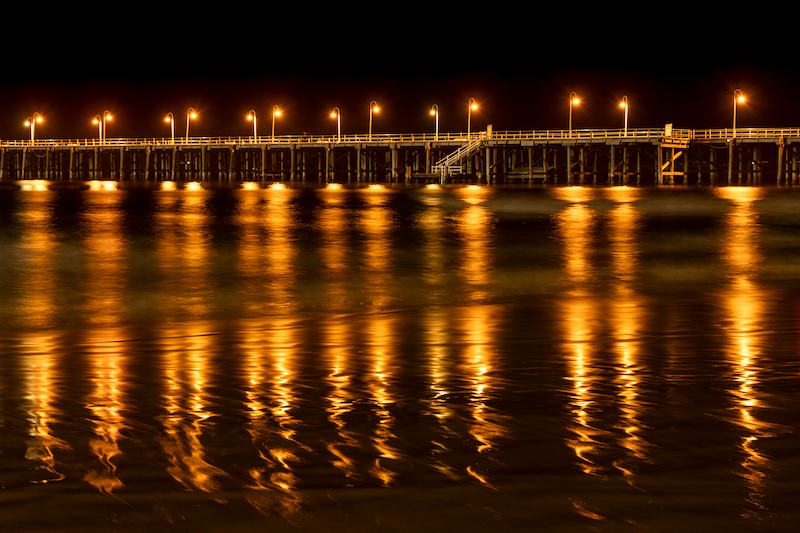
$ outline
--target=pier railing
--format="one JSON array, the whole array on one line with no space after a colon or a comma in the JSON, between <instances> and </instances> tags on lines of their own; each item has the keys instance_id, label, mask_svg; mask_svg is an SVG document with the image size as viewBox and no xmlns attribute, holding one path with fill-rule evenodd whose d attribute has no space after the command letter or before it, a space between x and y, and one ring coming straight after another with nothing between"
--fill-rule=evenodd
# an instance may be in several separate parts
<instances>
[{"instance_id":1,"label":"pier railing","mask_svg":"<svg viewBox=\"0 0 800 533\"><path fill-rule=\"evenodd\" d=\"M100 140L96 138L70 139L0 140L0 147L106 147L183 146L194 147L228 145L278 145L349 144L362 143L371 144L428 142L446 144L464 144L477 139L485 139L503 141L576 141L628 140L632 141L669 139L685 141L724 141L733 137L745 139L777 139L783 137L800 137L800 128L737 128L734 132L731 128L715 129L633 128L626 129L520 130L464 133L456 132L435 134L430 132L405 134L373 133L371 137L366 133L340 136L332 135L307 135L211 137L151 138L111 138Z\"/></svg>"}]
</instances>

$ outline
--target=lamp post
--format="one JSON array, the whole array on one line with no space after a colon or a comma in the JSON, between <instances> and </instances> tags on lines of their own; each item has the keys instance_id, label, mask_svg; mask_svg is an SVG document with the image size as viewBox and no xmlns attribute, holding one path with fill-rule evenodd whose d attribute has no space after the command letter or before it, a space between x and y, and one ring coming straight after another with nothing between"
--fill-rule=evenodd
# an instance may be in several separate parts
<instances>
[{"instance_id":1,"label":"lamp post","mask_svg":"<svg viewBox=\"0 0 800 533\"><path fill-rule=\"evenodd\" d=\"M112 120L112 116L108 110L105 110L102 116L97 114L93 120L93 124L97 124L98 126L99 140L102 145L105 141L106 137L106 123L108 120Z\"/></svg>"},{"instance_id":2,"label":"lamp post","mask_svg":"<svg viewBox=\"0 0 800 533\"><path fill-rule=\"evenodd\" d=\"M438 104L434 103L429 113L434 116L435 120L435 136L434 140L438 141L439 127L439 109Z\"/></svg>"},{"instance_id":3,"label":"lamp post","mask_svg":"<svg viewBox=\"0 0 800 533\"><path fill-rule=\"evenodd\" d=\"M277 104L273 106L272 115L272 133L271 131L272 142L274 142L275 134L275 118L281 116L282 113Z\"/></svg>"},{"instance_id":4,"label":"lamp post","mask_svg":"<svg viewBox=\"0 0 800 533\"><path fill-rule=\"evenodd\" d=\"M735 139L736 135L736 127L737 113L738 103L745 103L745 98L741 90L737 88L734 92L733 97L733 133L732 135Z\"/></svg>"},{"instance_id":5,"label":"lamp post","mask_svg":"<svg viewBox=\"0 0 800 533\"><path fill-rule=\"evenodd\" d=\"M43 120L42 116L36 111L34 114L25 121L24 125L30 127L30 131L31 141L32 145L35 141L35 126L36 122L41 123Z\"/></svg>"},{"instance_id":6,"label":"lamp post","mask_svg":"<svg viewBox=\"0 0 800 533\"><path fill-rule=\"evenodd\" d=\"M165 122L166 122L170 124L171 134L171 144L175 144L174 129L174 116L172 112L168 112L165 118Z\"/></svg>"},{"instance_id":7,"label":"lamp post","mask_svg":"<svg viewBox=\"0 0 800 533\"><path fill-rule=\"evenodd\" d=\"M96 115L93 120L92 123L98 125L98 138L100 143L102 144L103 138L103 127L102 118L100 115Z\"/></svg>"},{"instance_id":8,"label":"lamp post","mask_svg":"<svg viewBox=\"0 0 800 533\"><path fill-rule=\"evenodd\" d=\"M577 105L581 102L574 91L569 94L569 136L572 137L572 127L573 105Z\"/></svg>"},{"instance_id":9,"label":"lamp post","mask_svg":"<svg viewBox=\"0 0 800 533\"><path fill-rule=\"evenodd\" d=\"M189 135L189 127L190 119L195 119L197 116L196 111L191 107L187 110L186 129L186 137L188 141Z\"/></svg>"},{"instance_id":10,"label":"lamp post","mask_svg":"<svg viewBox=\"0 0 800 533\"><path fill-rule=\"evenodd\" d=\"M368 140L371 142L372 138L373 113L381 111L376 101L372 100L369 105L369 123Z\"/></svg>"},{"instance_id":11,"label":"lamp post","mask_svg":"<svg viewBox=\"0 0 800 533\"><path fill-rule=\"evenodd\" d=\"M257 142L257 118L255 110L250 110L246 118L251 121L253 122L253 132L254 142Z\"/></svg>"},{"instance_id":12,"label":"lamp post","mask_svg":"<svg viewBox=\"0 0 800 533\"><path fill-rule=\"evenodd\" d=\"M471 132L471 116L472 110L477 110L478 108L474 98L470 98L468 102L468 119L467 136L469 140Z\"/></svg>"},{"instance_id":13,"label":"lamp post","mask_svg":"<svg viewBox=\"0 0 800 533\"><path fill-rule=\"evenodd\" d=\"M337 119L337 142L341 140L341 113L338 107L335 107L331 113L331 117Z\"/></svg>"},{"instance_id":14,"label":"lamp post","mask_svg":"<svg viewBox=\"0 0 800 533\"><path fill-rule=\"evenodd\" d=\"M624 114L624 136L627 137L628 119L628 111L629 107L628 102L628 97L624 94L622 100L620 103L620 107L623 108Z\"/></svg>"}]
</instances>

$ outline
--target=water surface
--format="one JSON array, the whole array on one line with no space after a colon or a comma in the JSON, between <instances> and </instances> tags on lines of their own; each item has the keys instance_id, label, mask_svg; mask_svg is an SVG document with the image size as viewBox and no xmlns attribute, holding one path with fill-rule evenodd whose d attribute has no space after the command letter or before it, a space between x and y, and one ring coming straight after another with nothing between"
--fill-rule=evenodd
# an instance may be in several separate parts
<instances>
[{"instance_id":1,"label":"water surface","mask_svg":"<svg viewBox=\"0 0 800 533\"><path fill-rule=\"evenodd\" d=\"M349 188L233 187L169 183L155 189L95 181L88 190L55 190L36 180L0 192L0 524L12 531L430 531L453 526L461 530L632 531L788 530L800 517L794 506L800 497L800 382L798 348L800 282L800 191L787 188L459 188L437 189Z\"/></svg>"}]
</instances>

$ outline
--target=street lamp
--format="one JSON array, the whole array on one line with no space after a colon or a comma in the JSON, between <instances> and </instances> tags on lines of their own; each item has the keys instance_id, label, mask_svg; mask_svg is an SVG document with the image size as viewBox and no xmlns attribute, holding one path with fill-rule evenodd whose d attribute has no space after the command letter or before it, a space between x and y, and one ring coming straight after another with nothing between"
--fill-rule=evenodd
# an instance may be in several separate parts
<instances>
[{"instance_id":1,"label":"street lamp","mask_svg":"<svg viewBox=\"0 0 800 533\"><path fill-rule=\"evenodd\" d=\"M98 126L99 139L101 144L104 143L106 136L106 121L112 120L112 116L108 110L105 110L102 116L97 114L93 120L93 124L97 124Z\"/></svg>"},{"instance_id":2,"label":"street lamp","mask_svg":"<svg viewBox=\"0 0 800 533\"><path fill-rule=\"evenodd\" d=\"M172 112L168 112L168 113L165 118L165 122L166 122L170 124L171 132L171 143L175 145L174 126L174 116Z\"/></svg>"},{"instance_id":3,"label":"street lamp","mask_svg":"<svg viewBox=\"0 0 800 533\"><path fill-rule=\"evenodd\" d=\"M470 98L468 104L468 118L467 137L469 138L470 137L471 127L471 116L472 110L477 110L478 108L474 98Z\"/></svg>"},{"instance_id":4,"label":"street lamp","mask_svg":"<svg viewBox=\"0 0 800 533\"><path fill-rule=\"evenodd\" d=\"M623 108L624 114L624 136L627 137L628 119L628 111L629 107L628 102L628 96L624 95L620 103L620 107Z\"/></svg>"},{"instance_id":5,"label":"street lamp","mask_svg":"<svg viewBox=\"0 0 800 533\"><path fill-rule=\"evenodd\" d=\"M246 118L251 121L253 122L253 132L254 142L257 142L257 121L256 114L255 110L250 110Z\"/></svg>"},{"instance_id":6,"label":"street lamp","mask_svg":"<svg viewBox=\"0 0 800 533\"><path fill-rule=\"evenodd\" d=\"M577 105L581 102L574 91L570 93L569 100L569 132L570 138L572 135L572 127L573 105Z\"/></svg>"},{"instance_id":7,"label":"street lamp","mask_svg":"<svg viewBox=\"0 0 800 533\"><path fill-rule=\"evenodd\" d=\"M372 138L373 113L380 112L377 102L373 100L369 105L369 127L368 140L371 142Z\"/></svg>"},{"instance_id":8,"label":"street lamp","mask_svg":"<svg viewBox=\"0 0 800 533\"><path fill-rule=\"evenodd\" d=\"M25 121L24 125L30 127L31 143L33 144L35 140L35 126L36 122L41 123L43 120L42 116L36 111L34 114Z\"/></svg>"},{"instance_id":9,"label":"street lamp","mask_svg":"<svg viewBox=\"0 0 800 533\"><path fill-rule=\"evenodd\" d=\"M733 97L733 137L736 137L736 125L737 113L738 103L745 103L745 98L741 90L737 88L734 92Z\"/></svg>"},{"instance_id":10,"label":"street lamp","mask_svg":"<svg viewBox=\"0 0 800 533\"><path fill-rule=\"evenodd\" d=\"M275 118L281 116L282 113L277 104L273 106L272 115L272 142L274 142L275 134Z\"/></svg>"},{"instance_id":11,"label":"street lamp","mask_svg":"<svg viewBox=\"0 0 800 533\"><path fill-rule=\"evenodd\" d=\"M429 113L435 117L435 136L434 140L438 140L439 126L439 109L438 104L434 103Z\"/></svg>"},{"instance_id":12,"label":"street lamp","mask_svg":"<svg viewBox=\"0 0 800 533\"><path fill-rule=\"evenodd\" d=\"M187 111L186 132L186 137L188 141L189 135L189 127L190 119L195 119L197 116L196 112L191 106Z\"/></svg>"},{"instance_id":13,"label":"street lamp","mask_svg":"<svg viewBox=\"0 0 800 533\"><path fill-rule=\"evenodd\" d=\"M337 119L337 129L338 135L337 142L341 140L341 113L338 107L335 107L331 113L331 117Z\"/></svg>"}]
</instances>

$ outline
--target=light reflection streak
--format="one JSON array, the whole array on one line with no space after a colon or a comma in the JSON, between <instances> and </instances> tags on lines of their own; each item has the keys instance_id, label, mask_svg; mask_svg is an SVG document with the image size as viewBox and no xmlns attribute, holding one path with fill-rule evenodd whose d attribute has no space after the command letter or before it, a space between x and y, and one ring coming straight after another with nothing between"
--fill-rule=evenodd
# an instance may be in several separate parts
<instances>
[{"instance_id":1,"label":"light reflection streak","mask_svg":"<svg viewBox=\"0 0 800 533\"><path fill-rule=\"evenodd\" d=\"M293 387L294 371L293 325L286 321L280 321L267 331L254 330L248 333L245 349L245 368L248 423L246 428L263 464L247 470L252 480L246 487L252 491L247 497L248 501L263 514L277 512L286 518L294 516L301 508L302 498L296 488L298 481L291 464L300 462L299 451L309 449L295 439L297 421L291 413L298 401Z\"/></svg>"},{"instance_id":2,"label":"light reflection streak","mask_svg":"<svg viewBox=\"0 0 800 533\"><path fill-rule=\"evenodd\" d=\"M28 423L28 437L26 445L25 459L39 463L35 470L47 472L37 475L35 479L31 479L31 483L45 483L61 481L66 477L56 469L56 458L53 450L71 448L67 442L55 436L52 427L61 421L64 415L62 411L56 407L62 393L61 379L59 367L61 362L57 356L59 345L55 334L42 332L31 334L23 340L21 348L23 365L26 416Z\"/></svg>"},{"instance_id":3,"label":"light reflection streak","mask_svg":"<svg viewBox=\"0 0 800 533\"><path fill-rule=\"evenodd\" d=\"M87 230L83 245L87 258L86 264L89 271L87 279L88 292L91 296L87 305L86 321L91 324L112 324L119 321L123 305L123 284L126 276L125 257L127 245L120 231L122 214L119 209L120 195L116 190L116 182L112 182L115 188L105 188L95 184L96 191L86 195L88 205L82 210L83 224ZM91 182L99 185L104 182Z\"/></svg>"},{"instance_id":4,"label":"light reflection streak","mask_svg":"<svg viewBox=\"0 0 800 533\"><path fill-rule=\"evenodd\" d=\"M355 480L358 476L358 470L354 459L347 455L346 448L358 449L360 445L357 432L347 428L347 416L353 409L355 392L353 383L352 354L347 347L352 346L352 342L348 320L336 319L325 321L324 330L330 370L325 379L330 388L327 398L326 410L328 420L335 426L338 438L329 440L326 444L326 448L335 458L332 462L333 466L343 472L346 477Z\"/></svg>"},{"instance_id":5,"label":"light reflection streak","mask_svg":"<svg viewBox=\"0 0 800 533\"><path fill-rule=\"evenodd\" d=\"M364 191L363 197L368 206L361 214L359 221L360 238L363 249L364 277L362 277L372 308L381 308L386 306L392 301L390 271L392 263L392 251L389 233L392 225L390 208L386 206L389 200L387 192L383 189L369 189Z\"/></svg>"},{"instance_id":6,"label":"light reflection streak","mask_svg":"<svg viewBox=\"0 0 800 533\"><path fill-rule=\"evenodd\" d=\"M115 457L122 453L119 442L124 438L121 431L127 427L123 413L125 405L124 377L125 373L126 357L119 351L126 346L126 342L117 342L119 335L117 331L105 329L90 329L91 338L88 343L89 361L94 389L86 398L86 408L91 412L95 435L89 442L90 448L99 461L100 467L89 470L83 479L102 492L109 493L125 485L116 475Z\"/></svg>"},{"instance_id":7,"label":"light reflection streak","mask_svg":"<svg viewBox=\"0 0 800 533\"><path fill-rule=\"evenodd\" d=\"M265 295L273 309L283 312L290 312L296 307L293 290L296 273L294 264L297 252L294 240L296 232L292 202L299 191L292 189L271 187L267 190L267 204L263 214L267 228L265 277L267 293Z\"/></svg>"},{"instance_id":8,"label":"light reflection streak","mask_svg":"<svg viewBox=\"0 0 800 533\"><path fill-rule=\"evenodd\" d=\"M155 242L157 261L162 277L162 285L167 289L160 293L168 296L160 304L169 319L201 319L207 317L211 312L209 300L206 296L209 290L209 263L211 252L210 238L206 227L209 217L205 204L208 191L200 190L194 191L181 190L165 192L156 195L159 205L154 220L156 235Z\"/></svg>"},{"instance_id":9,"label":"light reflection streak","mask_svg":"<svg viewBox=\"0 0 800 533\"><path fill-rule=\"evenodd\" d=\"M206 390L211 386L208 381L210 372L208 359L211 352L211 341L214 337L207 327L198 322L180 329L166 330L161 338L164 369L162 399L164 413L157 418L165 429L160 443L171 465L166 471L186 489L207 492L216 492L221 486L219 479L227 475L223 470L207 462L205 448L202 442L203 435L212 425L213 412L209 410L210 395Z\"/></svg>"},{"instance_id":10,"label":"light reflection streak","mask_svg":"<svg viewBox=\"0 0 800 533\"><path fill-rule=\"evenodd\" d=\"M507 430L503 422L503 418L491 405L491 401L500 393L501 385L491 378L494 367L493 349L495 342L494 333L496 329L494 312L496 308L486 305L475 305L464 309L465 314L462 318L464 329L461 333L466 344L463 365L471 394L470 401L470 409L473 421L470 425L470 434L477 443L476 452L488 456L497 448L499 440L507 435ZM488 467L480 467L476 464L467 467L467 473L483 485L494 488L487 475Z\"/></svg>"},{"instance_id":11,"label":"light reflection streak","mask_svg":"<svg viewBox=\"0 0 800 533\"><path fill-rule=\"evenodd\" d=\"M585 202L593 198L592 190L580 187L560 188L554 191L558 198L572 203L555 216L556 230L562 245L565 288L561 314L568 354L567 378L572 384L570 404L574 424L569 429L575 434L574 438L567 439L567 444L573 451L583 472L594 476L605 476L604 468L595 460L605 446L601 439L606 438L608 432L596 426L598 421L592 413L596 410L598 378L594 350L596 333L594 329L599 317L598 303L591 290L594 273L592 253L595 248L595 228L597 224L597 215Z\"/></svg>"},{"instance_id":12,"label":"light reflection streak","mask_svg":"<svg viewBox=\"0 0 800 533\"><path fill-rule=\"evenodd\" d=\"M57 284L56 267L60 244L56 238L56 229L53 225L52 208L53 193L46 190L23 195L26 205L19 210L17 224L23 231L20 239L21 257L26 260L19 267L26 274L20 278L20 321L34 328L46 327L51 324L56 317L57 305L55 300L58 289Z\"/></svg>"},{"instance_id":13,"label":"light reflection streak","mask_svg":"<svg viewBox=\"0 0 800 533\"><path fill-rule=\"evenodd\" d=\"M457 430L453 427L457 419L457 413L451 405L453 365L452 355L448 349L453 341L448 328L450 316L445 308L427 307L425 311L424 327L425 331L425 342L427 346L428 374L430 380L428 398L428 413L434 417L440 429L439 435L430 443L435 446L433 450L436 469L450 478L457 481L461 481L462 477L456 468L444 462L444 456L451 451L445 442L448 439L460 439Z\"/></svg>"},{"instance_id":14,"label":"light reflection streak","mask_svg":"<svg viewBox=\"0 0 800 533\"><path fill-rule=\"evenodd\" d=\"M615 348L618 355L616 379L622 417L616 428L624 433L620 440L628 456L613 463L630 485L635 486L636 470L634 460L649 462L650 444L642 438L642 430L646 429L640 420L642 405L640 398L642 365L639 361L640 340L644 311L643 297L636 290L637 274L640 270L639 261L640 244L638 240L642 216L632 203L639 195L636 189L621 187L606 190L617 204L608 213L608 233L613 273L610 298L612 323L611 330L615 338Z\"/></svg>"},{"instance_id":15,"label":"light reflection streak","mask_svg":"<svg viewBox=\"0 0 800 533\"><path fill-rule=\"evenodd\" d=\"M317 225L321 233L320 253L324 267L322 274L326 279L325 285L328 299L334 307L341 308L348 297L347 282L350 276L348 258L351 248L347 238L348 224L347 210L342 206L346 192L338 188L334 189L326 188L321 197L324 203L322 208L317 211Z\"/></svg>"},{"instance_id":16,"label":"light reflection streak","mask_svg":"<svg viewBox=\"0 0 800 533\"><path fill-rule=\"evenodd\" d=\"M500 416L491 406L491 401L501 386L490 378L494 363L492 351L495 341L494 306L476 304L464 308L462 316L457 317L457 324L462 330L458 332L464 343L464 351L461 355L461 365L465 381L470 392L470 411L472 420L469 424L470 435L477 442L476 451L490 461L499 439L506 435L507 431ZM483 301L488 293L485 287L490 284L493 266L492 245L492 231L494 220L491 213L480 204L491 194L482 188L467 188L462 190L461 197L469 205L454 216L455 230L460 240L459 270L474 301ZM476 463L466 467L466 473L480 484L494 488L487 473L488 467Z\"/></svg>"},{"instance_id":17,"label":"light reflection streak","mask_svg":"<svg viewBox=\"0 0 800 533\"><path fill-rule=\"evenodd\" d=\"M480 205L470 205L453 216L456 232L460 240L460 256L457 270L470 287L474 300L481 300L488 296L485 286L490 283L492 267L492 246L491 235L493 220L491 212Z\"/></svg>"},{"instance_id":18,"label":"light reflection streak","mask_svg":"<svg viewBox=\"0 0 800 533\"><path fill-rule=\"evenodd\" d=\"M770 407L765 402L766 397L761 391L761 370L762 347L767 341L762 337L765 329L763 324L764 304L768 296L757 280L758 270L765 257L759 243L760 226L757 212L753 204L764 196L764 189L745 187L726 187L715 190L717 195L733 202L733 208L724 218L723 223L725 230L721 250L723 259L728 266L729 276L728 289L722 296L728 319L727 323L728 355L736 388L730 391L732 398L732 409L735 415L731 421L743 430L740 444L743 456L740 473L749 490L748 501L759 511L745 510L743 516L758 520L758 512L765 509L763 500L770 480L770 458L759 447L759 441L776 435L781 430L758 417L760 410Z\"/></svg>"},{"instance_id":19,"label":"light reflection streak","mask_svg":"<svg viewBox=\"0 0 800 533\"><path fill-rule=\"evenodd\" d=\"M395 328L392 317L385 315L370 316L367 333L369 342L371 365L371 370L367 377L368 389L372 398L373 410L377 420L372 439L374 448L378 454L370 469L370 474L379 479L384 486L389 486L394 480L396 473L385 466L386 462L381 460L399 460L402 456L401 452L390 443L396 438L392 430L396 420L390 411L395 401L391 392L391 386L392 376L395 371L390 350L393 344L392 339Z\"/></svg>"}]
</instances>

